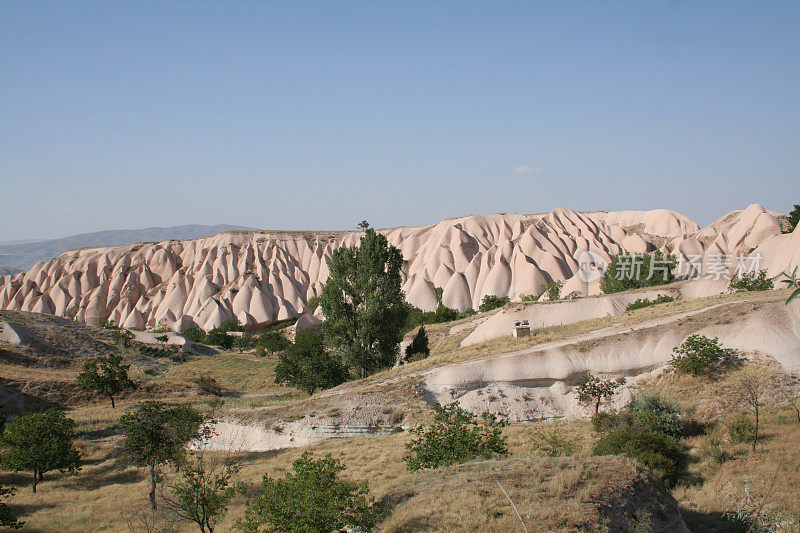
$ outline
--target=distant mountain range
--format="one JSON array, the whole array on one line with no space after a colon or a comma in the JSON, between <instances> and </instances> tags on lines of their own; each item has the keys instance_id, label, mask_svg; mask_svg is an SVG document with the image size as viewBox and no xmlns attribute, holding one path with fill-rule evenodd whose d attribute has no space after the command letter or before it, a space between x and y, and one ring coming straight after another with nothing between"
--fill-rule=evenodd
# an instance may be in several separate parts
<instances>
[{"instance_id":1,"label":"distant mountain range","mask_svg":"<svg viewBox=\"0 0 800 533\"><path fill-rule=\"evenodd\" d=\"M108 230L70 236L59 239L0 245L0 275L12 274L29 268L39 261L46 261L58 256L64 252L77 248L119 246L141 242L156 242L168 239L190 239L214 235L221 232L235 230L247 230L252 228L233 225L184 225L169 227L152 227L135 230Z\"/></svg>"}]
</instances>

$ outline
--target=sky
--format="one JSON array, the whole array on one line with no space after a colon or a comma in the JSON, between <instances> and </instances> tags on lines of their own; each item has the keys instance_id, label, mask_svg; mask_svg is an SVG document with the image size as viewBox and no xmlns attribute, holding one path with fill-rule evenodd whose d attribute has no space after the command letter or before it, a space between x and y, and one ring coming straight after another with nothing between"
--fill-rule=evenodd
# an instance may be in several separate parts
<instances>
[{"instance_id":1,"label":"sky","mask_svg":"<svg viewBox=\"0 0 800 533\"><path fill-rule=\"evenodd\" d=\"M786 213L800 197L800 2L607 1L421 2L242 2L77 2L0 0L0 241L56 237L99 230L187 224L236 224L268 229L352 229L364 218L377 227L430 224L447 217L494 212L540 213L564 206L576 210L675 209L703 225L753 202Z\"/></svg>"}]
</instances>

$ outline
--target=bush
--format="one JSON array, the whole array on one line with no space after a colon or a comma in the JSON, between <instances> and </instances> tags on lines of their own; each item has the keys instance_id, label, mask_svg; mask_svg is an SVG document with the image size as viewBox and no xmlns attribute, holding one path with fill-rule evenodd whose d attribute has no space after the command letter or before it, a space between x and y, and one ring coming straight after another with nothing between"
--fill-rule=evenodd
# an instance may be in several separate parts
<instances>
[{"instance_id":1,"label":"bush","mask_svg":"<svg viewBox=\"0 0 800 533\"><path fill-rule=\"evenodd\" d=\"M710 367L720 361L725 354L725 350L720 346L718 338L711 339L702 335L694 334L686 339L680 346L673 349L674 354L669 363L676 370L693 374L698 375L708 371Z\"/></svg>"},{"instance_id":2,"label":"bush","mask_svg":"<svg viewBox=\"0 0 800 533\"><path fill-rule=\"evenodd\" d=\"M239 319L234 317L229 319L224 320L218 327L219 331L228 332L232 331L239 332L243 331L243 327Z\"/></svg>"},{"instance_id":3,"label":"bush","mask_svg":"<svg viewBox=\"0 0 800 533\"><path fill-rule=\"evenodd\" d=\"M277 352L281 352L290 347L292 343L278 331L269 331L261 334L258 339L257 346L272 355Z\"/></svg>"},{"instance_id":4,"label":"bush","mask_svg":"<svg viewBox=\"0 0 800 533\"><path fill-rule=\"evenodd\" d=\"M729 425L729 437L732 443L752 443L755 438L755 426L749 418L745 416L737 416Z\"/></svg>"},{"instance_id":5,"label":"bush","mask_svg":"<svg viewBox=\"0 0 800 533\"><path fill-rule=\"evenodd\" d=\"M371 530L382 516L381 507L369 495L368 483L347 481L339 478L339 473L345 470L345 466L329 454L321 459L315 459L311 452L304 452L302 456L293 463L294 472L286 473L284 479L274 479L265 475L262 482L262 495L248 502L244 519L237 522L238 527L247 532L277 532L293 531L316 532L341 531L348 527L365 531Z\"/></svg>"},{"instance_id":6,"label":"bush","mask_svg":"<svg viewBox=\"0 0 800 533\"><path fill-rule=\"evenodd\" d=\"M662 303L673 302L675 301L675 298L667 295L658 295L655 300L651 300L647 298L642 299L638 299L634 302L629 304L626 308L626 313L637 309L644 308Z\"/></svg>"},{"instance_id":7,"label":"bush","mask_svg":"<svg viewBox=\"0 0 800 533\"><path fill-rule=\"evenodd\" d=\"M662 400L657 394L645 393L632 398L631 402L626 406L626 410L637 423L645 428L675 437L682 435L686 426L686 421L680 407L675 403Z\"/></svg>"},{"instance_id":8,"label":"bush","mask_svg":"<svg viewBox=\"0 0 800 533\"><path fill-rule=\"evenodd\" d=\"M554 281L549 283L541 285L542 292L548 294L548 300L552 301L556 301L560 299L560 293L563 286L563 281Z\"/></svg>"},{"instance_id":9,"label":"bush","mask_svg":"<svg viewBox=\"0 0 800 533\"><path fill-rule=\"evenodd\" d=\"M410 362L427 358L430 354L428 339L424 326L421 326L411 343L406 349L405 354L406 358L406 362Z\"/></svg>"},{"instance_id":10,"label":"bush","mask_svg":"<svg viewBox=\"0 0 800 533\"><path fill-rule=\"evenodd\" d=\"M432 324L443 323L461 319L477 313L472 309L467 309L464 313L459 313L456 309L448 308L440 303L437 307L435 311L425 312L418 308L406 303L408 311L406 326L407 329L412 329L424 324Z\"/></svg>"},{"instance_id":11,"label":"bush","mask_svg":"<svg viewBox=\"0 0 800 533\"><path fill-rule=\"evenodd\" d=\"M507 297L499 297L495 295L485 295L479 308L479 312L485 312L493 310L504 306L509 303L510 299Z\"/></svg>"},{"instance_id":12,"label":"bush","mask_svg":"<svg viewBox=\"0 0 800 533\"><path fill-rule=\"evenodd\" d=\"M244 352L254 346L256 342L254 338L251 334L245 332L240 336L234 338L234 345L240 352Z\"/></svg>"},{"instance_id":13,"label":"bush","mask_svg":"<svg viewBox=\"0 0 800 533\"><path fill-rule=\"evenodd\" d=\"M199 392L209 395L218 396L224 396L224 391L222 387L215 378L203 375L194 380L198 387Z\"/></svg>"},{"instance_id":14,"label":"bush","mask_svg":"<svg viewBox=\"0 0 800 533\"><path fill-rule=\"evenodd\" d=\"M671 436L639 426L618 427L602 435L595 445L593 451L594 455L614 455L623 454L639 462L654 471L664 482L669 487L673 487L681 475L685 456L682 446Z\"/></svg>"},{"instance_id":15,"label":"bush","mask_svg":"<svg viewBox=\"0 0 800 533\"><path fill-rule=\"evenodd\" d=\"M181 335L188 340L199 343L206 343L206 333L200 328L196 326L193 326L188 329L184 331Z\"/></svg>"},{"instance_id":16,"label":"bush","mask_svg":"<svg viewBox=\"0 0 800 533\"><path fill-rule=\"evenodd\" d=\"M228 334L226 330L219 327L209 331L206 336L206 343L210 345L215 345L227 350L231 349L234 344L234 337Z\"/></svg>"},{"instance_id":17,"label":"bush","mask_svg":"<svg viewBox=\"0 0 800 533\"><path fill-rule=\"evenodd\" d=\"M763 291L772 290L774 286L772 280L767 278L767 270L760 270L758 274L754 272L745 272L731 279L729 286L729 291L736 293L740 292Z\"/></svg>"},{"instance_id":18,"label":"bush","mask_svg":"<svg viewBox=\"0 0 800 533\"><path fill-rule=\"evenodd\" d=\"M427 427L420 426L410 431L418 437L405 445L414 454L403 458L409 470L413 471L425 468L438 468L478 458L490 458L498 455L502 456L508 454L507 438L501 433L507 422L498 420L492 413L484 412L480 418L460 407L454 402L445 406L435 405L436 412L433 424Z\"/></svg>"},{"instance_id":19,"label":"bush","mask_svg":"<svg viewBox=\"0 0 800 533\"><path fill-rule=\"evenodd\" d=\"M308 330L299 330L295 336L295 341L281 356L275 370L275 384L287 384L298 388L312 395L316 390L330 388L345 382L349 377L347 369L339 358L328 354L325 349L322 336Z\"/></svg>"},{"instance_id":20,"label":"bush","mask_svg":"<svg viewBox=\"0 0 800 533\"><path fill-rule=\"evenodd\" d=\"M620 254L614 257L609 265L601 282L601 289L604 293L609 294L632 289L665 284L674 281L674 270L677 264L675 256L671 255L666 255L660 252L656 252L652 254Z\"/></svg>"}]
</instances>

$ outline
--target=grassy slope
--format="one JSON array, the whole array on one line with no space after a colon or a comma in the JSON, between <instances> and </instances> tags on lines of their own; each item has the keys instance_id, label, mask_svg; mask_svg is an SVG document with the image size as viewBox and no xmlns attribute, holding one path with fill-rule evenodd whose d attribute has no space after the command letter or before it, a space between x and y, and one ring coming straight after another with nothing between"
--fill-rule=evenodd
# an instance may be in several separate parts
<instances>
[{"instance_id":1,"label":"grassy slope","mask_svg":"<svg viewBox=\"0 0 800 533\"><path fill-rule=\"evenodd\" d=\"M767 436L755 454L746 446L727 443L726 424L738 411L731 392L742 369L733 369L715 381L672 375L661 377L652 385L664 395L675 400L710 424L710 433L686 440L692 459L688 480L673 491L697 531L722 523L719 515L730 506L731 494L740 494L746 484L756 493L766 491L775 479L769 499L789 513L800 515L800 477L783 474L800 471L800 426L793 421L794 412L784 406L771 405L765 408L763 433ZM26 516L31 531L123 530L131 511L143 504L147 486L144 471L127 464L119 455L118 417L138 402L136 397L122 399L114 411L108 405L79 402L68 413L77 421L84 466L75 476L48 475L36 496L24 485L10 501ZM416 371L446 363L492 355L546 341L562 339L611 325L630 324L721 303L732 303L737 313L744 302L773 300L782 296L773 292L764 294L723 296L661 305L613 317L540 330L533 339L500 339L461 350L455 347L466 331L446 336L453 323L429 327L437 337L430 359L338 388L381 388L380 383L388 378L401 378ZM177 388L168 401L188 402L208 411L211 398L199 396L188 387L194 377L209 374L235 394L225 399L223 408L250 408L265 405L286 405L301 410L306 406L301 394L271 384L275 359L260 359L247 354L228 353L174 365L164 375L145 377L149 382ZM462 485L447 479L408 473L401 460L408 435L403 434L330 440L308 447L322 453L331 453L348 465L347 477L369 480L374 496L381 497L404 486L455 489ZM572 471L592 471L583 466L594 436L586 422L563 423L560 435L574 436L576 444L573 456L554 463L563 465L553 477L546 474L550 459L531 463L531 474L543 503L552 495L572 499L585 497L587 489L558 491L560 486L587 487L593 478L583 478ZM419 509L442 518L441 527L456 516L437 505L481 505L481 512L459 517L465 528L486 529L488 509L504 505L496 492L481 496L488 487L479 484L450 502L421 494L414 505L404 503L386 525L402 531L402 524L419 517ZM276 475L285 470L303 449L245 454L241 480L256 484L265 473ZM508 429L513 459L543 456L536 435L553 424L514 424ZM0 376L70 380L76 368L40 369L5 363L0 366ZM571 503L561 501L558 505L545 507L563 510L565 514L530 513L533 529L544 523L535 521L546 517L551 526L574 519ZM711 460L708 452L710 435L720 437L731 458L720 466ZM237 498L219 530L227 530L243 511L244 497ZM0 482L21 485L29 484L29 475L1 473ZM520 495L512 491L512 497L536 508L528 487ZM511 507L504 507L496 525L505 526ZM713 317L724 321L731 311L719 312ZM774 372L768 366L759 366L764 375Z\"/></svg>"}]
</instances>

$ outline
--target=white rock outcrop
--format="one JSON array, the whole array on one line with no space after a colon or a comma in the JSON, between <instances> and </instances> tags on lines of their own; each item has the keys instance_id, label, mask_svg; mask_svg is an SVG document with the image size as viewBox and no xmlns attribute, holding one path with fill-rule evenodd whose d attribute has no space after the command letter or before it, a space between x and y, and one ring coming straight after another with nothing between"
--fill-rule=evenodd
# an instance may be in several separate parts
<instances>
[{"instance_id":1,"label":"white rock outcrop","mask_svg":"<svg viewBox=\"0 0 800 533\"><path fill-rule=\"evenodd\" d=\"M361 232L281 232L256 231L222 233L206 238L70 251L19 274L0 277L0 309L31 311L68 317L94 324L107 319L129 328L147 328L165 325L179 332L193 325L208 330L235 316L248 326L297 317L312 310L307 309L307 299L319 294L328 276L327 261L336 248L358 244ZM381 230L404 255L403 288L410 303L429 311L437 306L436 287L443 288L443 303L460 310L478 306L485 295L507 296L516 301L527 295L540 296L543 283L563 281L562 295L577 291L586 296L599 293L599 282L586 283L576 276L580 255L588 250L607 260L623 251L644 252L658 249L678 255L682 259L700 256L699 269L707 269L707 259L713 255L746 253L756 247L772 274L800 264L800 238L797 233L782 236L780 215L755 204L742 211L734 211L702 230L684 215L668 210L579 213L565 208L541 215L504 214L469 216L445 220L435 225Z\"/></svg>"}]
</instances>

